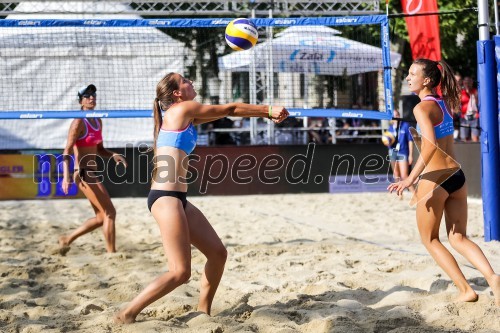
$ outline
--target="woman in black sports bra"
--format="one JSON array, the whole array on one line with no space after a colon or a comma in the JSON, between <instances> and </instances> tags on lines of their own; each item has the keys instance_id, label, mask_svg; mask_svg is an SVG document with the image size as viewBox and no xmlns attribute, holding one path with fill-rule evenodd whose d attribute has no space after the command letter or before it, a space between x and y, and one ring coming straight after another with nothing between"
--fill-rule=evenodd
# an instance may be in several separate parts
<instances>
[{"instance_id":1,"label":"woman in black sports bra","mask_svg":"<svg viewBox=\"0 0 500 333\"><path fill-rule=\"evenodd\" d=\"M449 242L454 249L462 255L483 274L494 294L496 306L500 306L500 276L495 273L482 251L475 243L468 239L466 234L467 220L467 191L465 177L454 157L453 119L448 110L455 110L459 103L460 90L450 67L443 61L438 62L426 59L417 59L410 68L407 80L410 90L420 97L421 101L413 110L421 134L414 132L414 140L420 151L420 156L408 178L402 181L389 185L388 190L401 195L403 191L418 180L418 186L412 201L416 206L416 218L421 240L432 257L453 281L459 290L458 301L473 302L478 299L476 292L470 286L455 259L439 239L439 227L444 213ZM436 95L435 90L439 85L443 94L443 99Z\"/></svg>"},{"instance_id":2,"label":"woman in black sports bra","mask_svg":"<svg viewBox=\"0 0 500 333\"><path fill-rule=\"evenodd\" d=\"M151 190L148 199L148 207L160 227L163 245L168 261L168 271L152 282L122 310L115 315L115 323L126 324L134 322L137 315L147 306L188 281L191 274L191 245L195 246L206 256L207 260L201 279L200 297L197 310L210 315L212 302L223 272L227 255L226 248L202 212L186 199L187 183L188 156L196 145L196 129L194 125L210 122L227 116L248 117L265 117L277 122L283 121L288 115L288 111L282 106L253 105L241 103L233 103L222 105L203 105L194 101L196 94L191 81L176 73L169 73L157 84L156 97L153 104L155 121L154 136L154 159L155 165ZM175 175L173 179L168 175Z\"/></svg>"}]
</instances>

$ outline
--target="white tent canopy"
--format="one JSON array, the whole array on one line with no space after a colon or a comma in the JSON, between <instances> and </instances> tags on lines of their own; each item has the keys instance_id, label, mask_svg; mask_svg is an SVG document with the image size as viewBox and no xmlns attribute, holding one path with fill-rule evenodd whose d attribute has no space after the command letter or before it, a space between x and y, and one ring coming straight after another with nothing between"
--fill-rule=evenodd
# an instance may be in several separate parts
<instances>
[{"instance_id":1,"label":"white tent canopy","mask_svg":"<svg viewBox=\"0 0 500 333\"><path fill-rule=\"evenodd\" d=\"M257 45L251 50L232 53L219 58L219 69L224 71L241 72L250 72L250 63L255 60L256 71L266 71L268 67L266 59L272 53L272 68L274 72L285 72L308 73L323 75L351 75L380 70L382 62L382 48L373 46L338 36L339 31L325 26L294 26L286 29L271 41L266 41ZM391 51L391 67L398 67L402 55Z\"/></svg>"},{"instance_id":2,"label":"white tent canopy","mask_svg":"<svg viewBox=\"0 0 500 333\"><path fill-rule=\"evenodd\" d=\"M190 51L180 42L152 27L129 28L101 27L90 28L66 27L47 28L0 28L0 78L9 84L2 85L0 111L78 110L77 90L81 87L92 83L97 86L97 109L104 110L129 109L151 109L155 93L155 86L162 76L171 71L183 74L186 63L191 57ZM70 120L0 120L0 149L64 148ZM67 2L25 1L16 6L16 12L29 12L44 11L39 14L12 14L6 19L141 19L138 15L127 14L115 15L102 14L107 12L114 13L127 9L127 5L104 1L71 1ZM124 147L128 144L152 143L153 121L149 118L104 119L104 136L106 147ZM91 12L100 14L50 14L64 7L68 11Z\"/></svg>"}]
</instances>

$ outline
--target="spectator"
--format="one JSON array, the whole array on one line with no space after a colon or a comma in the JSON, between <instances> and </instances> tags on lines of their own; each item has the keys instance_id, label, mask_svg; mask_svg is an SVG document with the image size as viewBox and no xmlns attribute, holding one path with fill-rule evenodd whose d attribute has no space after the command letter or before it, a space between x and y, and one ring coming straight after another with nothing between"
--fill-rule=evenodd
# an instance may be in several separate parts
<instances>
[{"instance_id":1,"label":"spectator","mask_svg":"<svg viewBox=\"0 0 500 333\"><path fill-rule=\"evenodd\" d=\"M228 132L216 132L215 135L215 145L235 145L236 143L232 135L232 133ZM215 129L229 129L233 128L233 121L226 117L214 121L212 122L214 130Z\"/></svg>"},{"instance_id":2,"label":"spectator","mask_svg":"<svg viewBox=\"0 0 500 333\"><path fill-rule=\"evenodd\" d=\"M463 86L461 90L461 103L460 136L462 141L468 141L479 142L479 114L477 102L477 89L473 87L473 81L471 77L464 77L463 82Z\"/></svg>"},{"instance_id":3,"label":"spectator","mask_svg":"<svg viewBox=\"0 0 500 333\"><path fill-rule=\"evenodd\" d=\"M388 131L392 133L397 140L389 148L389 156L392 170L395 181L400 181L405 179L408 177L413 160L413 139L410 132L410 126L408 122L399 120L393 120L390 125ZM401 117L399 111L395 109L393 117L397 119ZM413 194L414 190L413 184L408 187L408 188Z\"/></svg>"},{"instance_id":4,"label":"spectator","mask_svg":"<svg viewBox=\"0 0 500 333\"><path fill-rule=\"evenodd\" d=\"M328 121L324 118L310 118L310 122L308 128L310 129L308 132L309 136L309 140L310 142L314 142L318 144L323 144L328 142L328 131L323 128L328 126L329 125L324 123Z\"/></svg>"},{"instance_id":5,"label":"spectator","mask_svg":"<svg viewBox=\"0 0 500 333\"><path fill-rule=\"evenodd\" d=\"M460 140L460 127L461 111L460 106L459 108L452 110L453 114L454 135L454 140L456 141ZM463 80L461 75L459 72L455 72L454 76L460 89L463 89Z\"/></svg>"}]
</instances>

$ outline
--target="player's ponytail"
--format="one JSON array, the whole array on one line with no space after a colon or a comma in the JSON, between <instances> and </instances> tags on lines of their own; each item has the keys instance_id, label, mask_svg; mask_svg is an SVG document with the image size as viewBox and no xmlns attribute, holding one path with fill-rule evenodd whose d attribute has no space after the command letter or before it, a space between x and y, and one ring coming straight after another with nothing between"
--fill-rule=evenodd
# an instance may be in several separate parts
<instances>
[{"instance_id":1,"label":"player's ponytail","mask_svg":"<svg viewBox=\"0 0 500 333\"><path fill-rule=\"evenodd\" d=\"M157 85L156 90L156 96L153 103L154 127L154 134L153 132L154 141L153 152L154 150L153 163L153 168L152 179L154 180L156 175L157 145L157 141L160 129L162 125L163 121L163 113L173 102L173 91L179 88L175 73L169 73L161 79Z\"/></svg>"},{"instance_id":2,"label":"player's ponytail","mask_svg":"<svg viewBox=\"0 0 500 333\"><path fill-rule=\"evenodd\" d=\"M155 156L156 154L156 145L159 131L162 125L162 119L161 104L160 100L156 97L155 97L153 105L154 126L154 134L153 132L154 138L154 146Z\"/></svg>"},{"instance_id":3,"label":"player's ponytail","mask_svg":"<svg viewBox=\"0 0 500 333\"><path fill-rule=\"evenodd\" d=\"M441 89L443 97L446 101L451 109L452 110L457 110L460 105L460 88L457 81L451 68L445 61L442 60L438 62L442 66L441 77Z\"/></svg>"}]
</instances>

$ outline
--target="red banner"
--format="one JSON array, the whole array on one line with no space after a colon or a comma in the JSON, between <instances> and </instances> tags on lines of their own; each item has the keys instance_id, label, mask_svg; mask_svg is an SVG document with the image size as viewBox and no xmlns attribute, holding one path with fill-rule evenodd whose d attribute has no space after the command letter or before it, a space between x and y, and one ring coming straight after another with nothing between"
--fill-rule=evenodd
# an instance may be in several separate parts
<instances>
[{"instance_id":1,"label":"red banner","mask_svg":"<svg viewBox=\"0 0 500 333\"><path fill-rule=\"evenodd\" d=\"M424 15L422 16L415 16L405 17L408 29L413 59L421 58L425 58L437 61L441 59L441 52L438 15ZM405 14L411 14L436 13L438 10L436 0L401 0L402 7Z\"/></svg>"}]
</instances>

